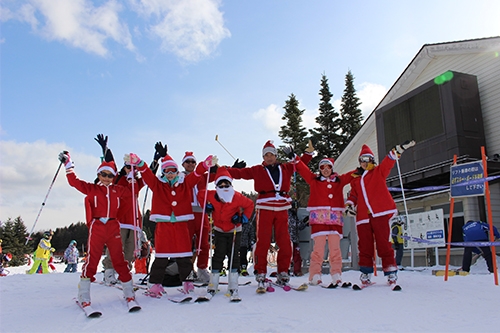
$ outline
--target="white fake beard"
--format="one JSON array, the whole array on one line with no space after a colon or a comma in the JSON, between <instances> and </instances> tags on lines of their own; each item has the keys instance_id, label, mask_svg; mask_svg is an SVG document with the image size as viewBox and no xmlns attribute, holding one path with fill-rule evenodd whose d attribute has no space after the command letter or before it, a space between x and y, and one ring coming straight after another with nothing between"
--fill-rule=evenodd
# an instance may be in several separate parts
<instances>
[{"instance_id":1,"label":"white fake beard","mask_svg":"<svg viewBox=\"0 0 500 333\"><path fill-rule=\"evenodd\" d=\"M234 194L234 189L232 186L228 188L222 188L216 187L216 192L220 199L227 203L233 202L232 201Z\"/></svg>"}]
</instances>

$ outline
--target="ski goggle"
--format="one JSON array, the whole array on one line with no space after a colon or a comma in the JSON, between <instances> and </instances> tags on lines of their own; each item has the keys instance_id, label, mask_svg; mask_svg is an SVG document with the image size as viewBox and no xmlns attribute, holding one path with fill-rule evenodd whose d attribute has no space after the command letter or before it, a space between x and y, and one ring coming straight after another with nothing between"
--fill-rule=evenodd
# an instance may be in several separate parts
<instances>
[{"instance_id":1,"label":"ski goggle","mask_svg":"<svg viewBox=\"0 0 500 333\"><path fill-rule=\"evenodd\" d=\"M223 184L216 187L219 187L217 188L224 189L229 188L232 186L227 184Z\"/></svg>"},{"instance_id":2,"label":"ski goggle","mask_svg":"<svg viewBox=\"0 0 500 333\"><path fill-rule=\"evenodd\" d=\"M372 157L368 155L364 155L359 157L359 162L368 162L373 161L373 157Z\"/></svg>"},{"instance_id":3,"label":"ski goggle","mask_svg":"<svg viewBox=\"0 0 500 333\"><path fill-rule=\"evenodd\" d=\"M114 175L110 173L102 172L101 172L98 174L104 178L107 178L105 177L112 179L114 178Z\"/></svg>"},{"instance_id":4,"label":"ski goggle","mask_svg":"<svg viewBox=\"0 0 500 333\"><path fill-rule=\"evenodd\" d=\"M178 170L177 172L177 169L173 168L167 168L169 169L164 169L163 172L165 175L173 175L177 174Z\"/></svg>"},{"instance_id":5,"label":"ski goggle","mask_svg":"<svg viewBox=\"0 0 500 333\"><path fill-rule=\"evenodd\" d=\"M187 160L183 162L185 163L192 164L196 164L196 161L192 160Z\"/></svg>"},{"instance_id":6,"label":"ski goggle","mask_svg":"<svg viewBox=\"0 0 500 333\"><path fill-rule=\"evenodd\" d=\"M328 169L332 169L332 166L329 164L323 164L319 166L320 170Z\"/></svg>"}]
</instances>

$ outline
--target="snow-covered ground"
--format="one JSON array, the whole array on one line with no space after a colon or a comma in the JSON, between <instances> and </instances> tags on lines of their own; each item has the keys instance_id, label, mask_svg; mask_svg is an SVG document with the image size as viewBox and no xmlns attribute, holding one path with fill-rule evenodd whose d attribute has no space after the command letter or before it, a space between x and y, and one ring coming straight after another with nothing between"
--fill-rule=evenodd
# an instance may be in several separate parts
<instances>
[{"instance_id":1,"label":"snow-covered ground","mask_svg":"<svg viewBox=\"0 0 500 333\"><path fill-rule=\"evenodd\" d=\"M103 312L102 317L92 319L86 317L73 300L77 293L78 273L63 273L65 264L56 264L57 270L50 274L25 275L26 267L9 267L10 275L0 278L0 332L234 332L499 332L500 286L495 285L493 275L487 272L485 261L481 258L471 269L471 274L467 276L450 276L446 283L443 277L432 276L432 269L443 269L441 266L415 271L404 270L399 272L399 281L403 288L400 292L391 291L381 273L372 279L376 285L360 291L349 289L327 289L311 286L304 292L293 291L287 292L279 288L273 293L261 295L255 293L256 283L253 276L240 278L240 282L250 280L253 284L240 287L240 294L243 299L240 303L231 303L224 295L227 286L221 286L221 292L208 303L175 304L165 297L158 299L147 297L139 290L136 295L143 310L128 314L121 290L96 283L91 284L92 305ZM347 271L342 275L345 281L358 281L359 272ZM291 282L296 285L308 281L305 277L292 277ZM168 293L173 295L179 292L175 288L168 288ZM143 275L136 274L133 280L138 281ZM99 282L103 279L100 272L96 277ZM324 275L324 280L328 281L329 276ZM204 289L196 288L198 294Z\"/></svg>"}]
</instances>

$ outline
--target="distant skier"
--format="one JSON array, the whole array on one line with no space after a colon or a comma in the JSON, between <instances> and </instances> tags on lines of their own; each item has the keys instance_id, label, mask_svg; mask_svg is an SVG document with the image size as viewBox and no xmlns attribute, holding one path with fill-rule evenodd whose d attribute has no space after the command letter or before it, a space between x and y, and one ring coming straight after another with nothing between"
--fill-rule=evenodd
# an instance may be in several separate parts
<instances>
[{"instance_id":1,"label":"distant skier","mask_svg":"<svg viewBox=\"0 0 500 333\"><path fill-rule=\"evenodd\" d=\"M67 248L64 253L64 260L66 261L67 265L64 271L66 273L70 273L77 272L77 267L79 255L79 252L77 248L77 243L75 240L71 240Z\"/></svg>"},{"instance_id":2,"label":"distant skier","mask_svg":"<svg viewBox=\"0 0 500 333\"><path fill-rule=\"evenodd\" d=\"M299 234L308 224L308 219L300 219L297 214L298 208L298 201L292 201L292 207L288 211L288 221L290 238L293 246L292 261L290 271L292 271L294 276L302 276L302 258L300 254L300 243Z\"/></svg>"},{"instance_id":3,"label":"distant skier","mask_svg":"<svg viewBox=\"0 0 500 333\"><path fill-rule=\"evenodd\" d=\"M462 227L463 233L464 242L489 242L490 240L489 234L490 232L489 224L484 222L470 220ZM494 272L493 266L492 257L491 247L487 246L478 247L468 246L464 248L462 267L463 271L469 272L472 260L472 253L474 252L483 256L486 261L489 272L492 273ZM493 225L494 238L500 238L500 234L497 228Z\"/></svg>"},{"instance_id":4,"label":"distant skier","mask_svg":"<svg viewBox=\"0 0 500 333\"><path fill-rule=\"evenodd\" d=\"M41 269L41 273L45 274L50 273L48 265L48 262L51 255L55 250L50 243L53 233L52 231L47 231L43 233L43 237L40 241L34 255L34 260L32 268L26 273L31 274L37 273L38 270Z\"/></svg>"}]
</instances>

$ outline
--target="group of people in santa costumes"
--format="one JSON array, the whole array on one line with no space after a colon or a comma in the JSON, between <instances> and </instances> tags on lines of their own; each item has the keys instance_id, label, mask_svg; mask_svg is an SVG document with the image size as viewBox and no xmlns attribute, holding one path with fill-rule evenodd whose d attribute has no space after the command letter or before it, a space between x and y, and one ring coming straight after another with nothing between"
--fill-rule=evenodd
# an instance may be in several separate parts
<instances>
[{"instance_id":1,"label":"group of people in santa costumes","mask_svg":"<svg viewBox=\"0 0 500 333\"><path fill-rule=\"evenodd\" d=\"M277 261L277 284L285 285L289 283L289 271L292 254L292 247L288 230L288 211L291 207L290 190L292 176L297 170L311 187L308 206L311 235L314 241L309 277L310 284L321 284L321 266L325 244L329 244L332 284L341 282L341 263L340 244L344 212L355 214L359 241L359 261L362 283L370 283L370 276L373 272L374 242L389 283L396 283L397 268L389 238L390 232L389 219L397 212L395 204L387 188L385 181L396 160L404 150L414 145L413 141L395 146L382 161L380 165L376 165L374 155L368 146L363 145L359 158L360 167L341 176L333 172L334 162L333 158L323 158L319 163L319 174L314 174L307 166L313 156L312 144L299 158L289 146L283 150L291 162L281 163L277 160L277 148L268 140L262 150L263 163L250 167L236 163L231 167L217 168L217 157L211 155L198 165L193 153L187 152L182 161L185 172L180 172L177 164L167 153L166 145L159 148L157 142L155 160L160 159L161 175L157 175L134 153L124 155L125 166L120 173L125 176L123 183L112 183L118 172L114 161L103 161L97 170L97 182L89 183L77 178L68 152L62 152L58 158L66 166L68 183L86 195L85 204L89 231L88 258L83 267L78 296L81 304L90 304L90 289L104 245L108 247L113 268L117 273L127 300L135 300L129 263L123 255L119 224L124 223L133 213L119 213L119 208L125 201L133 208L132 201L145 183L153 191L150 219L156 222L155 239L155 256L149 280L149 294L157 298L165 292L161 284L170 258L176 259L184 290L187 294L193 290L194 273L192 260L193 238L198 239L198 274L203 278L204 273L213 286L217 284L218 270L214 260L211 274L207 273L208 261L208 238L209 230L207 219L202 214L208 201L218 217L214 219L217 241L226 243L233 231L237 237L245 220L252 215L253 203L232 189L232 179L254 180L254 188L258 195L255 206L256 238L254 253L255 278L260 288L265 285L267 270L267 256L273 233L279 250ZM227 254L227 245L214 258L222 258L227 255L237 276L237 256ZM351 190L348 200L344 204L343 187L351 183ZM141 183L129 180L137 178L129 170L134 168L141 173ZM206 185L215 180L216 191L206 191ZM100 143L106 157L107 149ZM217 170L216 176L207 172Z\"/></svg>"}]
</instances>

